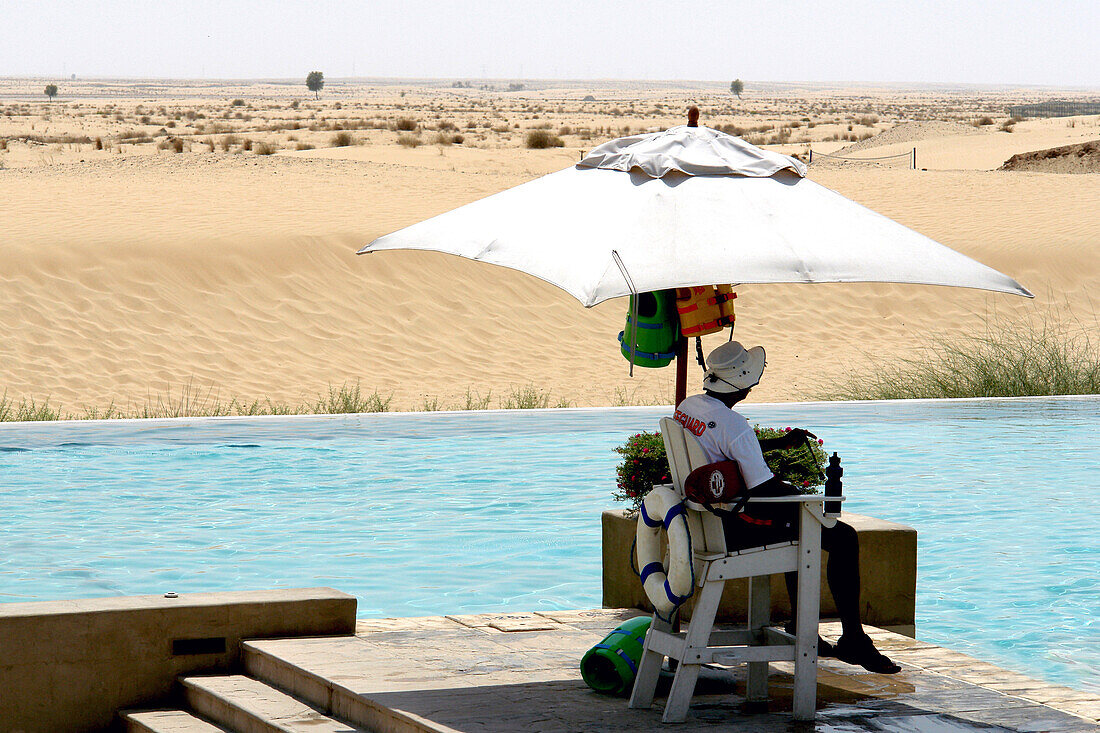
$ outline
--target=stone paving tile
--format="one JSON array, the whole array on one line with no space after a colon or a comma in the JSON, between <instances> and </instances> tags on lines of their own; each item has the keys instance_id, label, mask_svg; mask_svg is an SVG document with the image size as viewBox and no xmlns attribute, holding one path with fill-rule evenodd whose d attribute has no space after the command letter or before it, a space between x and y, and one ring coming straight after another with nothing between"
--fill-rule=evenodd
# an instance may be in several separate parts
<instances>
[{"instance_id":1,"label":"stone paving tile","mask_svg":"<svg viewBox=\"0 0 1100 733\"><path fill-rule=\"evenodd\" d=\"M355 634L364 634L382 631L401 631L443 629L454 629L458 623L446 617L429 617L391 618L379 619L357 620Z\"/></svg>"},{"instance_id":2,"label":"stone paving tile","mask_svg":"<svg viewBox=\"0 0 1100 733\"><path fill-rule=\"evenodd\" d=\"M1063 710L1090 720L1094 722L1100 722L1100 701L1094 700L1088 701L1076 701L1058 702L1050 706Z\"/></svg>"},{"instance_id":3,"label":"stone paving tile","mask_svg":"<svg viewBox=\"0 0 1100 733\"><path fill-rule=\"evenodd\" d=\"M562 626L557 622L544 616L533 613L525 612L521 613L501 614L450 615L445 618L471 628L491 629L503 632L528 631L542 631L553 630Z\"/></svg>"},{"instance_id":4,"label":"stone paving tile","mask_svg":"<svg viewBox=\"0 0 1100 733\"><path fill-rule=\"evenodd\" d=\"M965 719L980 723L1002 726L1010 730L1025 733L1082 733L1089 731L1096 733L1100 727L1091 722L1075 716L1040 705L1031 705L1000 709L974 711L961 714Z\"/></svg>"},{"instance_id":5,"label":"stone paving tile","mask_svg":"<svg viewBox=\"0 0 1100 733\"><path fill-rule=\"evenodd\" d=\"M952 713L956 713L1033 706L1034 703L976 686L953 690L938 690L901 694L891 699L925 709Z\"/></svg>"}]
</instances>

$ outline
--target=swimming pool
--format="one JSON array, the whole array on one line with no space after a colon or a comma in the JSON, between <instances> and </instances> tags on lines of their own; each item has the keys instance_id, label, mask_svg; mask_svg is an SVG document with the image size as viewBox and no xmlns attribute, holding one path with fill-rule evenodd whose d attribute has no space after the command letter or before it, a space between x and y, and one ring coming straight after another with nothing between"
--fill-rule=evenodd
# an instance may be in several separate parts
<instances>
[{"instance_id":1,"label":"swimming pool","mask_svg":"<svg viewBox=\"0 0 1100 733\"><path fill-rule=\"evenodd\" d=\"M362 617L593 607L600 605L600 511L617 506L610 497L617 455L610 450L638 429L652 430L667 408L622 409L0 424L0 507L4 523L0 578L0 601L43 600L111 595L328 585L357 595ZM1100 460L1100 400L1092 398L761 405L745 405L742 412L759 424L808 426L844 457L847 509L913 525L919 532L917 636L1035 676L1088 689L1100 689Z\"/></svg>"}]
</instances>

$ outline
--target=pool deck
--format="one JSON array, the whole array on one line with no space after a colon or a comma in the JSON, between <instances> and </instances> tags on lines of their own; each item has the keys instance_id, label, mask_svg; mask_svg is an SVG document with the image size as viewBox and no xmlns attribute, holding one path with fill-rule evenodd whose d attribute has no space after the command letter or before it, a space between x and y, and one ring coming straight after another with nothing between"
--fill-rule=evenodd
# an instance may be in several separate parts
<instances>
[{"instance_id":1,"label":"pool deck","mask_svg":"<svg viewBox=\"0 0 1100 733\"><path fill-rule=\"evenodd\" d=\"M636 610L599 609L563 612L492 614L359 621L353 637L258 640L243 643L246 673L311 704L315 710L348 721L365 730L499 732L528 731L668 731L660 721L661 696L650 710L630 710L625 699L596 695L583 684L577 667L581 655L623 620L639 614ZM834 660L820 659L817 722L794 724L789 712L793 670L788 663L773 663L770 680L771 706L768 712L743 711L743 668L715 669L701 679L686 722L670 730L694 731L728 727L747 733L762 731L993 731L1100 731L1100 692L1085 692L1037 681L960 653L872 627L876 644L904 668L898 675L877 675ZM832 640L839 634L839 623L824 623L821 635Z\"/></svg>"}]
</instances>

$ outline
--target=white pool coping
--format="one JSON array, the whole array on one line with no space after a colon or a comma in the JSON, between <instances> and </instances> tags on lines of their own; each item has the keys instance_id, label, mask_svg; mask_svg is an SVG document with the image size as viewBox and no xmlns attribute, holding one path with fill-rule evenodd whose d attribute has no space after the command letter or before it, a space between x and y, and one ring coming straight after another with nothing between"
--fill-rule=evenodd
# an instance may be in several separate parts
<instances>
[{"instance_id":1,"label":"white pool coping","mask_svg":"<svg viewBox=\"0 0 1100 733\"><path fill-rule=\"evenodd\" d=\"M672 410L674 406L670 403L665 405L603 406L548 408L469 410L409 411L386 411L351 413L314 413L290 415L241 415L149 418L72 419L45 421L16 421L0 422L0 430L24 426L72 425L95 426L99 424L120 425L138 423L150 426L187 423L196 424L246 420L257 421L308 419L343 419L369 416L373 419L386 419L386 417L525 414L550 412L557 413L584 413L613 411L636 412L655 410ZM896 399L890 400L838 400L741 403L742 408L765 407L787 407L833 405L945 404L958 403L1052 401L1087 400L1100 402L1100 395L1035 395L1037 396Z\"/></svg>"}]
</instances>

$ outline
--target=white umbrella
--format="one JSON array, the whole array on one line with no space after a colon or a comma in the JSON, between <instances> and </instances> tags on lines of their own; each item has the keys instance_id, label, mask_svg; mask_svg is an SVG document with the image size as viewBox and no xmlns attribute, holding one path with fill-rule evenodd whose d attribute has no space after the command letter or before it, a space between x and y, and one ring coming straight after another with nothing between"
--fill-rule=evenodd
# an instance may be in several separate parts
<instances>
[{"instance_id":1,"label":"white umbrella","mask_svg":"<svg viewBox=\"0 0 1100 733\"><path fill-rule=\"evenodd\" d=\"M359 251L359 255L387 249L435 250L520 270L566 290L588 308L613 297L671 288L726 283L891 282L969 287L1034 297L1015 280L804 178L807 166L793 158L758 148L735 137L706 127L678 126L663 132L620 138L597 147L575 165L378 238ZM676 403L683 399L686 388L686 339L677 346Z\"/></svg>"},{"instance_id":2,"label":"white umbrella","mask_svg":"<svg viewBox=\"0 0 1100 733\"><path fill-rule=\"evenodd\" d=\"M613 297L668 288L723 283L891 282L958 286L1033 296L1016 281L805 178L806 167L798 160L752 146L740 139L709 128L682 126L658 133L621 138L597 147L575 165L378 238L361 250L360 254L389 249L424 249L450 253L523 271L563 288L588 308Z\"/></svg>"}]
</instances>

